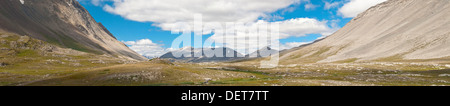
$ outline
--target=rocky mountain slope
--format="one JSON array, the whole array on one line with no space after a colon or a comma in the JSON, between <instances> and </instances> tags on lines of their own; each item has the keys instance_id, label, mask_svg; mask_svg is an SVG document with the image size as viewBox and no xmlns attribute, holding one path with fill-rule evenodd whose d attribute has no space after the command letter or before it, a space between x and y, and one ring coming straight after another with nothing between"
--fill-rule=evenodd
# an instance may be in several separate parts
<instances>
[{"instance_id":1,"label":"rocky mountain slope","mask_svg":"<svg viewBox=\"0 0 450 106\"><path fill-rule=\"evenodd\" d=\"M339 62L375 61L414 60L435 59L433 60L446 59L450 58L450 17L450 0L390 0L377 5L360 14L352 20L345 26L335 33L322 40L286 53L282 53L281 63L294 63Z\"/></svg>"},{"instance_id":2,"label":"rocky mountain slope","mask_svg":"<svg viewBox=\"0 0 450 106\"><path fill-rule=\"evenodd\" d=\"M125 45L114 37L101 23L97 23L87 10L83 7L75 0L0 0L0 31L2 32L15 33L19 35L25 35L54 44L62 47L69 48L80 51L98 54L104 54L111 55L116 57L139 60L146 60L146 58L138 54L130 49Z\"/></svg>"}]
</instances>

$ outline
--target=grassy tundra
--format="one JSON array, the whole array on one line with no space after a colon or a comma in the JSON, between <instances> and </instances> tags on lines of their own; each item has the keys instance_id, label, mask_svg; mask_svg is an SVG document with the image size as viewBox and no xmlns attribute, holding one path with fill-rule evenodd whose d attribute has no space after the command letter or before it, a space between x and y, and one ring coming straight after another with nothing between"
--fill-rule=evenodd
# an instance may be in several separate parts
<instances>
[{"instance_id":1,"label":"grassy tundra","mask_svg":"<svg viewBox=\"0 0 450 106\"><path fill-rule=\"evenodd\" d=\"M0 85L5 86L231 86L235 85L242 86L387 86L391 85L400 86L450 86L450 64L443 62L437 63L413 61L382 62L384 61L362 62L343 61L334 63L289 63L291 64L284 63L278 67L269 69L265 68L258 68L258 59L252 61L248 61L221 63L183 63L171 62L161 59L155 59L148 61L133 61L114 56L93 54L63 48L38 40L23 36L7 33L0 33Z\"/></svg>"}]
</instances>

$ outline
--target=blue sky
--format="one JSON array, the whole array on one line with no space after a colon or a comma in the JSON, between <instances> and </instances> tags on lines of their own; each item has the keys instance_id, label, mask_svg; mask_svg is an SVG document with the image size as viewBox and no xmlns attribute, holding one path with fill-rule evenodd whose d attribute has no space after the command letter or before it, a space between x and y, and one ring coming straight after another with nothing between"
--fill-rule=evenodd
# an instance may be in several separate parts
<instances>
[{"instance_id":1,"label":"blue sky","mask_svg":"<svg viewBox=\"0 0 450 106\"><path fill-rule=\"evenodd\" d=\"M359 13L365 10L371 6L375 5L386 0L240 0L246 2L240 2L233 0L217 0L217 2L213 0L205 0L205 3L201 0L196 1L200 7L192 6L192 4L171 0L158 1L150 0L77 0L87 9L97 22L101 22L119 41L122 41L132 49L143 55L151 57L156 57L166 52L171 48L173 40L179 36L178 34L171 34L171 30L167 30L166 24L170 24L173 20L182 21L189 21L189 13L202 13L204 21L214 21L225 22L236 20L244 20L244 22L251 22L264 21L269 23L274 22L286 23L282 24L281 31L287 35L279 40L281 44L282 48L286 49L316 40L318 38L329 35L343 26ZM246 9L248 8L234 9L240 4L245 4L242 6L252 6L256 9ZM203 41L214 34L207 34L202 35ZM289 27L288 30L283 30L284 26ZM296 30L295 26L303 26ZM215 4L221 4L219 6L211 6ZM169 14L182 14L178 16ZM206 9L201 9L203 4ZM179 13L184 10L187 13ZM314 25L304 24L306 23L311 23ZM321 27L311 27L319 25Z\"/></svg>"}]
</instances>

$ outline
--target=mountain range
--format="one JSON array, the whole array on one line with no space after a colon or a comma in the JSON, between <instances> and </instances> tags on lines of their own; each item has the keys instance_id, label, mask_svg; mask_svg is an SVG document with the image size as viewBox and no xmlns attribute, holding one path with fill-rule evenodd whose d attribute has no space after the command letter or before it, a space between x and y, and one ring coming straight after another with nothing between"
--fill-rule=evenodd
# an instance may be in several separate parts
<instances>
[{"instance_id":1,"label":"mountain range","mask_svg":"<svg viewBox=\"0 0 450 106\"><path fill-rule=\"evenodd\" d=\"M238 52L233 49L224 47L214 48L200 48L187 47L177 50L171 51L161 56L160 58L165 59L172 59L173 61L184 62L200 63L203 62L216 62L239 61L250 59L252 59L266 57L270 56L270 54L277 54L278 50L271 49L270 47L265 47L263 48L246 55L244 55ZM187 54L187 56L182 56L176 57L174 56L175 52L177 54ZM206 55L205 53L214 53L216 54L214 56ZM215 52L215 50L219 50L222 49L220 54L220 51L216 53ZM223 55L221 56L216 56L218 55Z\"/></svg>"},{"instance_id":2,"label":"mountain range","mask_svg":"<svg viewBox=\"0 0 450 106\"><path fill-rule=\"evenodd\" d=\"M167 53L161 56L160 57L160 58L165 59L171 59L175 61L182 62L191 62L195 63L204 62L220 62L237 60L245 58L244 57L244 55L230 48L220 47L222 48L197 48L189 47L185 47L178 50L174 50ZM221 55L223 56L211 55L207 55L204 53L215 53L215 50L221 50L216 54ZM175 56L173 55L176 54L184 54L186 55Z\"/></svg>"}]
</instances>

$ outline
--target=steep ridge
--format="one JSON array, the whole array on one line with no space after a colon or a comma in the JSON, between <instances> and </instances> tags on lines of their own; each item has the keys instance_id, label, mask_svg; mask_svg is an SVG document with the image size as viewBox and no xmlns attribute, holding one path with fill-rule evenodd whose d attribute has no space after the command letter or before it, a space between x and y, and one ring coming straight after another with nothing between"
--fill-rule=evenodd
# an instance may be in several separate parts
<instances>
[{"instance_id":1,"label":"steep ridge","mask_svg":"<svg viewBox=\"0 0 450 106\"><path fill-rule=\"evenodd\" d=\"M23 0L25 1L17 0L0 0L0 31L19 34L20 35L25 35L64 47L74 49L80 51L98 54L107 54L118 57L139 60L146 60L146 58L138 54L130 49L125 45L114 37L101 23L97 23L94 19L84 7L80 5L78 1L74 0Z\"/></svg>"},{"instance_id":2,"label":"steep ridge","mask_svg":"<svg viewBox=\"0 0 450 106\"><path fill-rule=\"evenodd\" d=\"M281 54L281 63L306 63L348 61L368 61L381 60L385 61L400 60L435 59L449 58L450 54L450 17L450 0L390 0L377 5L360 14L352 20L340 30L324 39L309 45L302 47L290 52Z\"/></svg>"}]
</instances>

